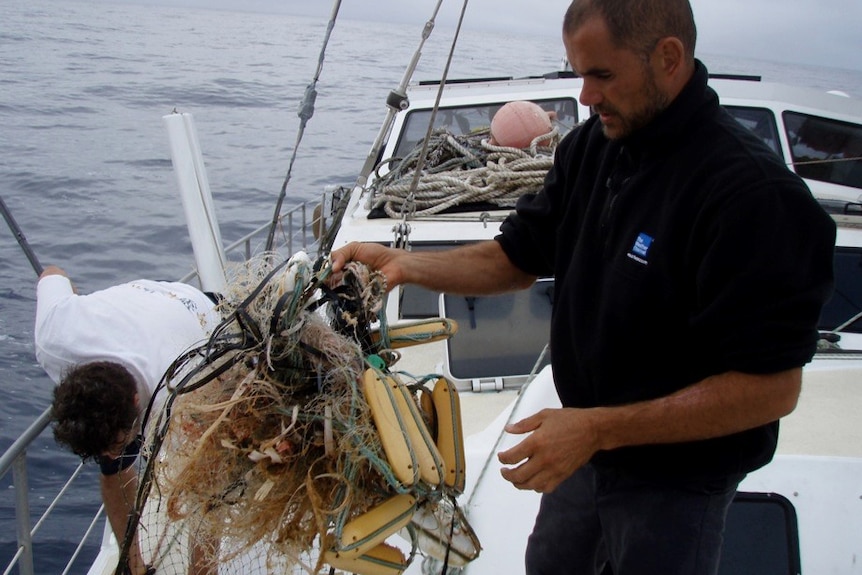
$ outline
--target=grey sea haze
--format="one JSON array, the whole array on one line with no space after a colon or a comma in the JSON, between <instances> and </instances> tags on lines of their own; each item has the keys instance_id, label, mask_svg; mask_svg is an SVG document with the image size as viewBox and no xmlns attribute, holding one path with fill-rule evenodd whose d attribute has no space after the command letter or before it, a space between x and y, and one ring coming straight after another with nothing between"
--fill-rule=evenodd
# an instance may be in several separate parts
<instances>
[{"instance_id":1,"label":"grey sea haze","mask_svg":"<svg viewBox=\"0 0 862 575\"><path fill-rule=\"evenodd\" d=\"M193 261L161 117L175 110L194 114L224 242L235 240L270 220L297 138L299 103L316 70L327 21L290 16L73 1L4 0L0 38L0 192L42 263L64 266L83 294L134 278L176 279L191 269ZM353 184L386 113L385 97L399 83L429 14L417 14L414 25L338 21L333 32L320 79L315 113L305 130L289 185L285 209L316 197L327 184ZM36 277L11 233L0 230L0 383L5 397L0 406L0 446L4 451L49 404L53 385L36 363L33 351ZM559 39L487 32L463 31L449 77L540 74L558 68L563 52ZM88 464L63 505L37 534L37 573L59 573L99 502L96 468ZM763 78L862 95L862 72L699 54L712 72L760 74ZM76 461L59 449L48 433L32 447L29 471L34 517L46 508ZM438 27L427 43L414 80L440 77L454 30ZM14 502L9 475L0 481L0 564L4 567L15 551ZM97 551L98 537L85 547L74 573L83 573Z\"/></svg>"}]
</instances>

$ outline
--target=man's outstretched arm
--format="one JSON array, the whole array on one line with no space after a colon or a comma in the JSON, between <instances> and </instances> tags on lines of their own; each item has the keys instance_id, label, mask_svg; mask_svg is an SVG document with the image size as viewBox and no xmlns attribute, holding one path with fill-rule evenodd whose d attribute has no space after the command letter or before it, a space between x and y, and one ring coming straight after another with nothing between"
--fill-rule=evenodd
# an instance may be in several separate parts
<instances>
[{"instance_id":1,"label":"man's outstretched arm","mask_svg":"<svg viewBox=\"0 0 862 575\"><path fill-rule=\"evenodd\" d=\"M386 278L389 289L401 284L415 284L435 291L465 295L486 295L509 292L527 288L536 280L535 276L523 272L511 262L497 241L488 240L449 250L416 252L386 247L380 244L353 242L331 253L334 274L340 272L348 261L358 261L382 273Z\"/></svg>"}]
</instances>

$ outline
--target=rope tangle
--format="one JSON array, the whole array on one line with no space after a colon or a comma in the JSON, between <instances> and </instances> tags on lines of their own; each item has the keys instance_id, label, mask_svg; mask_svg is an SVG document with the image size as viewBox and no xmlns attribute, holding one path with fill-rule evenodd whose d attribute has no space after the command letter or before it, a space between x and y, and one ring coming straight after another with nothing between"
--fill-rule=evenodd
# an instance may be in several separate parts
<instances>
[{"instance_id":1,"label":"rope tangle","mask_svg":"<svg viewBox=\"0 0 862 575\"><path fill-rule=\"evenodd\" d=\"M395 413L402 429L426 430L422 438L437 453L415 396L424 382L409 387L396 380L384 358L398 359L388 346L448 336L445 322L392 338L381 313L386 292L385 277L356 262L349 263L334 286L326 258L312 263L303 252L279 264L273 254L251 260L231 280L220 309L224 318L208 342L178 358L160 383L163 404L153 403L147 413L145 454L147 458L135 507L136 528L151 543L142 545L161 573L182 572L191 555L196 557L196 568L218 566L218 572L251 572L241 560L257 549L269 569L297 567L314 574L327 564L362 574L365 562L386 557L395 574L408 566L420 543L422 529L408 525L420 506L428 510L463 491L462 480L445 482L441 458L437 456L438 480L403 473L419 461L412 448L428 450L429 446L411 445L410 463L394 461L383 440L402 439L402 431L383 428L375 407L407 407ZM478 553L478 543L457 506L438 529L465 531L473 538L466 543L468 561ZM364 531L389 535L404 528L413 544L408 556ZM167 557L182 555L171 569Z\"/></svg>"},{"instance_id":2,"label":"rope tangle","mask_svg":"<svg viewBox=\"0 0 862 575\"><path fill-rule=\"evenodd\" d=\"M535 138L530 147L523 149L490 145L488 129L467 135L455 135L444 129L434 131L429 139L429 153L414 195L409 199L411 185L420 156L421 142L389 172L375 180L371 187L375 200L374 207L383 209L389 218L399 218L406 207L412 217L418 217L437 214L453 207L476 202L486 202L502 207L513 207L521 194L539 192L553 161L553 154L560 137L556 127L549 133ZM549 146L538 146L540 142L549 142ZM386 165L396 164L391 159Z\"/></svg>"}]
</instances>

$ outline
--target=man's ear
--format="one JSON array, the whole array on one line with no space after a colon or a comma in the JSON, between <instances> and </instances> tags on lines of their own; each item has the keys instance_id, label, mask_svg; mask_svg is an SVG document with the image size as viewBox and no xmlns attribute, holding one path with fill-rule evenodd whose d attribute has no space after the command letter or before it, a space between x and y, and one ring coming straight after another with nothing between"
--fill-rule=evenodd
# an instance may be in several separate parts
<instances>
[{"instance_id":1,"label":"man's ear","mask_svg":"<svg viewBox=\"0 0 862 575\"><path fill-rule=\"evenodd\" d=\"M658 69L667 77L673 77L679 75L685 67L685 50L681 40L673 36L660 39L653 53Z\"/></svg>"},{"instance_id":2,"label":"man's ear","mask_svg":"<svg viewBox=\"0 0 862 575\"><path fill-rule=\"evenodd\" d=\"M661 91L673 98L683 89L693 73L693 63L687 59L685 48L681 40L675 37L665 37L658 42L651 56L651 65L655 80Z\"/></svg>"}]
</instances>

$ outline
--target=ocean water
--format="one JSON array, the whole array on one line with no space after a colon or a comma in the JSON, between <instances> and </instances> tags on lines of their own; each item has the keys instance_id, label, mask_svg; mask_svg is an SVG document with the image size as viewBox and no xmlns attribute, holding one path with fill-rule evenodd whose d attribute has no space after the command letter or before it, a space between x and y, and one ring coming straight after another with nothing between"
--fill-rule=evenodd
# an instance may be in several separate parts
<instances>
[{"instance_id":1,"label":"ocean water","mask_svg":"<svg viewBox=\"0 0 862 575\"><path fill-rule=\"evenodd\" d=\"M161 117L175 110L194 114L224 242L231 243L269 220L297 140L299 103L316 70L327 21L290 16L58 0L4 0L0 39L0 193L43 265L61 265L84 293L136 278L175 279L190 271L193 262ZM339 20L334 29L319 82L316 109L299 146L284 208L316 198L327 184L352 184L386 114L385 97L400 81L429 14L418 14L413 26ZM4 451L49 404L52 385L35 362L32 343L36 276L11 233L0 223L0 390L0 446ZM449 77L527 75L556 70L563 52L558 38L463 30ZM37 573L59 573L99 502L96 470L91 464L72 488L65 503L37 533ZM862 72L699 54L713 72L760 74L763 78L862 95ZM29 474L34 517L43 512L76 462L46 434L34 444ZM439 78L452 40L453 29L437 28L426 45L414 79ZM5 566L15 550L14 502L10 475L0 480L0 566ZM98 536L85 548L75 573L83 573L98 549Z\"/></svg>"}]
</instances>

